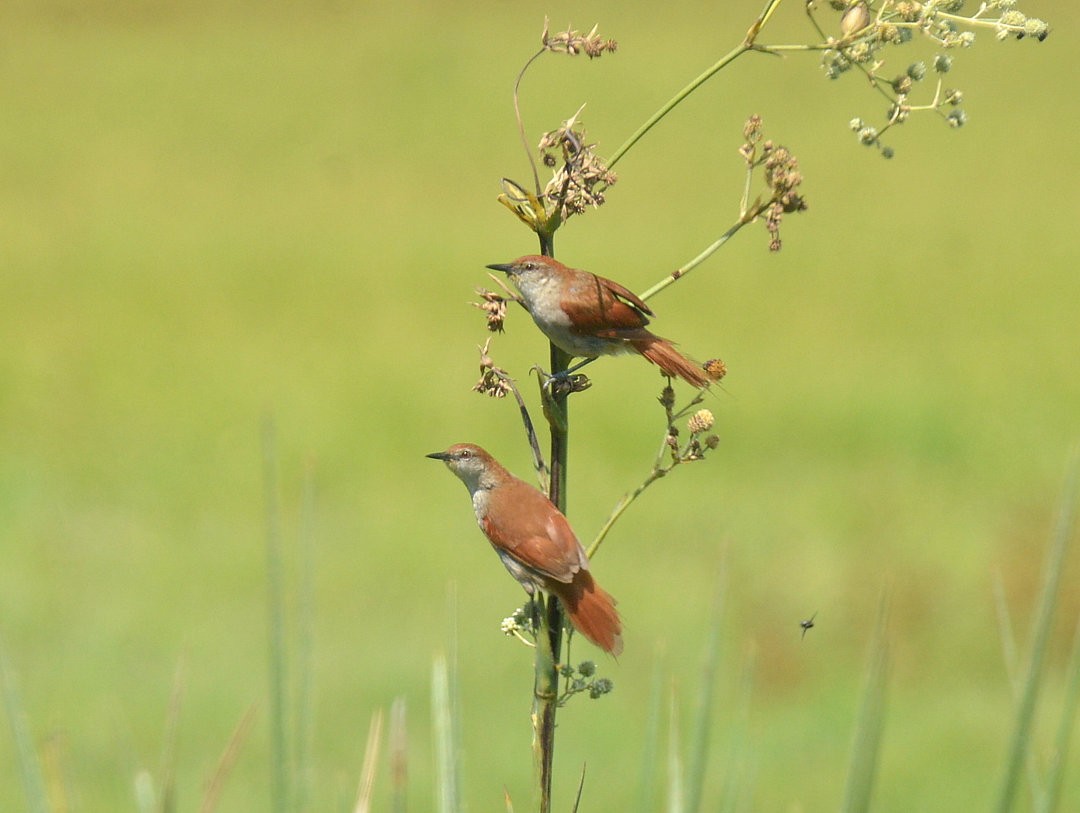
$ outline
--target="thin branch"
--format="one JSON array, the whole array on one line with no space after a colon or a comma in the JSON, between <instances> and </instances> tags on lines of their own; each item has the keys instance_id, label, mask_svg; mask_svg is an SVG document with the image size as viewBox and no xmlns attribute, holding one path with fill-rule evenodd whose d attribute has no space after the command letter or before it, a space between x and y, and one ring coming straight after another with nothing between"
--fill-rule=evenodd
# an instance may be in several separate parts
<instances>
[{"instance_id":1,"label":"thin branch","mask_svg":"<svg viewBox=\"0 0 1080 813\"><path fill-rule=\"evenodd\" d=\"M772 205L772 200L757 202L746 212L714 242L693 259L671 273L639 296L646 301L683 277L714 254L743 227L752 222L761 215Z\"/></svg>"},{"instance_id":2,"label":"thin branch","mask_svg":"<svg viewBox=\"0 0 1080 813\"><path fill-rule=\"evenodd\" d=\"M490 367L491 373L507 385L517 402L523 424L533 456L534 465L542 490L547 491L550 474L548 467L544 459L532 419L525 402L512 377L502 369L497 367Z\"/></svg>"},{"instance_id":3,"label":"thin branch","mask_svg":"<svg viewBox=\"0 0 1080 813\"><path fill-rule=\"evenodd\" d=\"M608 161L608 169L613 168L623 155L627 152L662 119L684 100L714 75L751 48L744 43L732 50L697 77L670 99L630 136L615 152Z\"/></svg>"},{"instance_id":4,"label":"thin branch","mask_svg":"<svg viewBox=\"0 0 1080 813\"><path fill-rule=\"evenodd\" d=\"M526 72L535 60L545 53L546 48L542 48L529 59L519 73L515 81L513 95L514 110L520 138L530 164L534 180L536 195L540 195L542 191L540 184L538 170L528 139L520 110L519 97L519 90L521 82Z\"/></svg>"},{"instance_id":5,"label":"thin branch","mask_svg":"<svg viewBox=\"0 0 1080 813\"><path fill-rule=\"evenodd\" d=\"M661 107L622 144L609 159L607 168L613 168L622 156L670 112L713 76L747 51L756 50L755 40L783 0L768 0L763 10L755 20L741 44L727 53L678 92Z\"/></svg>"},{"instance_id":6,"label":"thin branch","mask_svg":"<svg viewBox=\"0 0 1080 813\"><path fill-rule=\"evenodd\" d=\"M675 422L686 416L692 408L704 401L704 388L691 400L689 404L676 412L669 401L665 403L662 396L661 403L665 404L667 420L667 430L655 457L650 471L643 480L634 490L623 495L616 504L608 518L586 551L587 557L591 560L614 525L635 500L650 486L658 480L666 476L678 465L703 459L703 450L693 451L696 440L697 433L692 433L690 438L681 450L675 445L678 431L674 426ZM671 462L665 466L663 462L665 456L670 450Z\"/></svg>"}]
</instances>

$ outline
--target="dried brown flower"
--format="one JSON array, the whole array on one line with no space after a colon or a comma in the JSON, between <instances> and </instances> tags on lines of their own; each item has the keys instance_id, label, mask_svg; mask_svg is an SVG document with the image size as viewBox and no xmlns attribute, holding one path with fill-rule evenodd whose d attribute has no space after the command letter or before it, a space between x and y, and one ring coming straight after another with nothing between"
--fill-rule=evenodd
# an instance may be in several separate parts
<instances>
[{"instance_id":1,"label":"dried brown flower","mask_svg":"<svg viewBox=\"0 0 1080 813\"><path fill-rule=\"evenodd\" d=\"M511 393L513 389L508 375L500 368L495 365L489 354L491 339L489 338L482 347L478 347L480 354L480 371L481 377L473 387L473 391L496 398L502 398Z\"/></svg>"},{"instance_id":2,"label":"dried brown flower","mask_svg":"<svg viewBox=\"0 0 1080 813\"><path fill-rule=\"evenodd\" d=\"M476 307L485 312L487 319L487 329L492 332L503 332L505 319L507 314L507 298L492 291L482 288L477 288L476 292L481 298L480 302L471 303Z\"/></svg>"},{"instance_id":3,"label":"dried brown flower","mask_svg":"<svg viewBox=\"0 0 1080 813\"><path fill-rule=\"evenodd\" d=\"M583 53L591 59L600 57L604 52L613 53L618 49L618 43L613 39L604 39L598 35L598 25L594 25L588 34L583 35L578 31L568 27L567 30L553 34L550 33L548 20L546 17L541 38L543 48L553 53L563 53L575 56Z\"/></svg>"},{"instance_id":4,"label":"dried brown flower","mask_svg":"<svg viewBox=\"0 0 1080 813\"><path fill-rule=\"evenodd\" d=\"M617 182L617 177L595 153L595 144L587 144L584 128L579 127L578 120L581 108L577 113L558 128L543 135L538 146L544 165L556 168L544 191L543 197L563 220L574 214L582 214L589 207L600 207L605 201L604 190Z\"/></svg>"},{"instance_id":5,"label":"dried brown flower","mask_svg":"<svg viewBox=\"0 0 1080 813\"><path fill-rule=\"evenodd\" d=\"M714 358L706 361L703 368L710 380L714 381L719 381L726 375L727 371L725 363L719 358Z\"/></svg>"}]
</instances>

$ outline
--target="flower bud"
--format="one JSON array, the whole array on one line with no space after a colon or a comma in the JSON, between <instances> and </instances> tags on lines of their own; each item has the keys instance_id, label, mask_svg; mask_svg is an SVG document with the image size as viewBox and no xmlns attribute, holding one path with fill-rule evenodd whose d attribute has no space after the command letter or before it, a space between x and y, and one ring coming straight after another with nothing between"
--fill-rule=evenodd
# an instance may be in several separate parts
<instances>
[{"instance_id":1,"label":"flower bud","mask_svg":"<svg viewBox=\"0 0 1080 813\"><path fill-rule=\"evenodd\" d=\"M866 3L859 1L848 7L842 16L840 22L840 29L843 36L847 37L867 27L870 22L870 14Z\"/></svg>"}]
</instances>

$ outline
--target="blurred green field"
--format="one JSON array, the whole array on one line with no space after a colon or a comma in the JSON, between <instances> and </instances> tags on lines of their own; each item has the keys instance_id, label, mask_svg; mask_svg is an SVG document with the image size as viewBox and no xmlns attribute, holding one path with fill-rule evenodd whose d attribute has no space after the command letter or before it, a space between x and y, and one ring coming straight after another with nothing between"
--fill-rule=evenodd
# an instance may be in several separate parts
<instances>
[{"instance_id":1,"label":"blurred green field","mask_svg":"<svg viewBox=\"0 0 1080 813\"><path fill-rule=\"evenodd\" d=\"M588 135L609 152L677 89L740 39L761 1L669 4L661 16L614 3L322 3L9 1L0 10L0 626L36 742L56 756L77 810L133 810L135 773L158 767L173 676L180 661L187 677L176 762L180 809L193 810L233 727L253 702L257 721L225 789L221 810L269 809L265 525L259 430L266 415L276 422L286 541L296 546L305 476L313 471L316 576L314 810L335 810L354 795L371 714L404 695L410 728L410 810L432 809L430 679L432 656L448 647L448 590L456 591L466 795L471 811L501 809L504 786L526 810L531 778L528 653L499 634L498 623L523 598L476 530L461 485L423 454L465 439L482 443L524 477L530 465L515 408L471 393L484 322L467 303L489 264L535 250L533 237L495 202L500 177L528 178L510 107L512 80L537 43L543 17L616 36L621 50L596 62L543 59L522 85L530 139L568 118L584 101ZM878 597L890 592L892 663L876 811L985 809L994 797L1013 706L994 610L993 582L1000 577L1023 642L1069 453L1080 435L1077 95L1068 88L1080 12L1070 5L1028 0L1023 10L1049 19L1056 31L1045 43L980 41L948 75L967 95L968 126L958 131L918 116L889 139L898 155L888 162L854 142L849 118L881 119L883 103L853 74L828 83L813 57L743 56L621 161L607 207L570 222L556 239L559 257L642 290L708 244L735 219L742 173L737 150L748 113L800 157L810 211L784 223L784 251L770 256L763 228L747 229L707 264L655 300L656 329L699 358L722 355L731 373L713 402L723 443L714 458L655 486L613 531L594 569L625 615L626 654L601 666L617 686L602 702L576 702L560 717L557 804L568 810L582 761L589 763L583 811L634 808L654 663L679 687L687 732L717 572L727 568L722 665L707 797L714 800L733 765L745 781L745 810L819 811L839 806ZM664 427L654 369L619 358L592 366L593 390L573 400L570 517L588 540L621 494L642 478ZM1070 637L1080 609L1080 569L1073 551L1041 709L1040 752L1048 757ZM495 358L522 378L547 349L522 313L513 313ZM0 736L0 810L24 807L10 736ZM745 735L733 746L735 688L750 657L755 677ZM810 40L799 2L783 5L768 41ZM1074 760L1061 809L1080 809L1080 773ZM817 627L800 641L798 621L817 611Z\"/></svg>"}]
</instances>

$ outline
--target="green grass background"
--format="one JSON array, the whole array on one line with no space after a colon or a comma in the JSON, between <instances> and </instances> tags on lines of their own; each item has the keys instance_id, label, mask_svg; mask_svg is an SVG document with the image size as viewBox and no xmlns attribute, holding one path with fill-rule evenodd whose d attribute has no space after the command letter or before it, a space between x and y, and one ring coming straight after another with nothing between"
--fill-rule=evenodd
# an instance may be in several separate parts
<instances>
[{"instance_id":1,"label":"green grass background","mask_svg":"<svg viewBox=\"0 0 1080 813\"><path fill-rule=\"evenodd\" d=\"M267 810L270 783L260 422L276 421L286 540L295 545L305 472L314 472L316 567L314 809L328 810L354 794L369 717L399 694L408 699L411 809L431 808L429 696L431 656L448 646L448 586L456 586L466 797L472 810L498 810L504 785L525 809L531 780L528 653L497 631L521 596L475 528L462 487L424 454L464 439L482 443L523 476L530 468L515 408L472 394L483 318L466 305L489 264L535 250L534 239L495 200L500 176L529 179L509 104L513 76L536 45L544 15L619 38L620 52L592 63L547 57L525 79L522 104L531 139L586 103L588 135L609 152L673 92L740 39L760 1L668 4L664 10L606 2L480 3L5 2L0 18L0 624L37 743L55 749L79 810L132 810L135 772L157 766L173 672L182 659L187 676L176 766L181 809L191 809L244 708L258 703L257 723L224 790L222 810ZM984 809L993 797L1013 708L994 613L992 581L1000 575L1022 639L1069 452L1080 433L1080 319L1075 68L1075 8L1031 0L1024 8L1055 25L1046 43L979 41L947 78L966 91L970 125L957 132L924 115L894 133L892 162L855 143L848 119L881 120L883 103L855 74L828 83L811 56L743 56L623 159L606 208L570 222L556 239L559 257L642 290L713 240L736 217L742 121L753 112L800 157L810 211L784 223L784 251L770 256L763 228L748 229L706 265L655 300L655 327L697 357L723 356L731 373L712 407L723 443L711 460L655 485L611 534L593 570L624 612L626 651L617 663L600 659L617 690L599 703L578 701L560 717L556 803L568 807L582 761L589 762L583 810L624 810L635 802L651 677L658 656L689 717L717 572L727 566L722 664L707 799L735 765L748 787L746 810L827 810L838 806L878 597L891 593L891 666L878 811ZM592 366L593 390L573 400L570 517L589 539L619 496L642 477L663 429L655 370L630 358ZM1079 594L1072 556L1037 741L1046 758ZM522 313L513 311L495 357L523 380L547 348ZM738 760L730 758L737 676L752 656L753 695ZM0 737L0 809L23 805L9 736ZM799 2L784 4L767 41L809 41ZM1073 762L1063 809L1080 807L1080 773ZM797 621L817 611L818 626L801 641Z\"/></svg>"}]
</instances>

